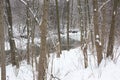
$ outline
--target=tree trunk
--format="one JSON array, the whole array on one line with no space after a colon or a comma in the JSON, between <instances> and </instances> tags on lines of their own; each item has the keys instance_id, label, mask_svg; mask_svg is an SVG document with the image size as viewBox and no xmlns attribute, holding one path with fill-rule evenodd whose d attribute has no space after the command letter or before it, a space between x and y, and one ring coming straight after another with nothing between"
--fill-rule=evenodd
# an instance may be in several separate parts
<instances>
[{"instance_id":1,"label":"tree trunk","mask_svg":"<svg viewBox=\"0 0 120 80\"><path fill-rule=\"evenodd\" d=\"M3 15L4 17L4 9L3 11L4 7L3 4L3 0L0 0L0 55L1 59L0 57L1 61L1 80L6 80L6 68L5 64L6 62L5 55L6 57L5 52L5 48L4 50L5 46L4 43L5 39L4 38L4 26L5 28L4 24L4 20Z\"/></svg>"},{"instance_id":2,"label":"tree trunk","mask_svg":"<svg viewBox=\"0 0 120 80\"><path fill-rule=\"evenodd\" d=\"M10 1L9 0L5 0L6 2L6 12L7 16L6 20L7 18L8 28L8 32L10 45L11 55L11 61L13 66L16 65L16 58L15 60L16 52L16 47L13 35L13 31L12 22L12 15Z\"/></svg>"},{"instance_id":3,"label":"tree trunk","mask_svg":"<svg viewBox=\"0 0 120 80\"><path fill-rule=\"evenodd\" d=\"M29 31L30 27L30 21L29 8L29 1L27 1L26 12L27 19L26 20L27 32L27 55L26 53L27 57L27 64L30 64L30 49L29 51L30 47L30 29Z\"/></svg>"},{"instance_id":4,"label":"tree trunk","mask_svg":"<svg viewBox=\"0 0 120 80\"><path fill-rule=\"evenodd\" d=\"M40 26L41 35L40 33L41 37L41 45L40 49L41 47L40 51L41 50L40 54L39 63L38 76L38 80L46 80L48 79L45 79L46 73L47 64L47 60L46 55L47 55L46 50L47 52L46 47L46 40L47 28L47 24L48 10L49 0L44 0L44 4L43 13L42 22Z\"/></svg>"},{"instance_id":5,"label":"tree trunk","mask_svg":"<svg viewBox=\"0 0 120 80\"><path fill-rule=\"evenodd\" d=\"M103 8L102 11L102 20L103 18L102 22L101 33L101 40L102 46L102 50L105 56L104 49L105 51L105 33L106 21L106 8ZM107 0L102 0L105 1Z\"/></svg>"},{"instance_id":6,"label":"tree trunk","mask_svg":"<svg viewBox=\"0 0 120 80\"><path fill-rule=\"evenodd\" d=\"M74 8L73 4L74 0L69 1L71 2L71 5L69 10L70 14L70 28L75 28L75 26L73 26L73 6ZM70 5L70 4L69 3L69 5ZM71 10L70 11L70 9L71 9Z\"/></svg>"},{"instance_id":7,"label":"tree trunk","mask_svg":"<svg viewBox=\"0 0 120 80\"><path fill-rule=\"evenodd\" d=\"M70 47L69 42L69 0L67 3L67 50L69 50L69 45Z\"/></svg>"},{"instance_id":8,"label":"tree trunk","mask_svg":"<svg viewBox=\"0 0 120 80\"><path fill-rule=\"evenodd\" d=\"M109 37L107 51L107 55L105 56L109 57L110 56L113 60L113 51L114 43L115 37L114 39L115 34L114 36L115 32L115 18L117 13L117 9L118 1L120 0L114 0L113 10L112 15L112 19L111 24Z\"/></svg>"},{"instance_id":9,"label":"tree trunk","mask_svg":"<svg viewBox=\"0 0 120 80\"><path fill-rule=\"evenodd\" d=\"M88 60L87 49L88 41L87 37L88 39L87 35L88 36L87 32L88 30L87 31L88 26L87 23L88 25L87 20L87 1L85 0L84 11L85 9L85 16L84 14L85 18L85 22L84 33L84 41L83 46L84 44L83 49L84 61L84 65L86 69L88 66Z\"/></svg>"},{"instance_id":10,"label":"tree trunk","mask_svg":"<svg viewBox=\"0 0 120 80\"><path fill-rule=\"evenodd\" d=\"M79 15L80 20L79 18L80 23L79 21L79 23L81 35L80 37L81 45L83 45L83 39L84 35L84 31L83 27L84 29L83 24L83 17L81 4L81 0L77 0L78 9Z\"/></svg>"},{"instance_id":11,"label":"tree trunk","mask_svg":"<svg viewBox=\"0 0 120 80\"><path fill-rule=\"evenodd\" d=\"M57 25L58 31L58 40L60 47L60 53L57 54L57 57L60 57L61 51L61 43L60 30L60 26L59 17L59 13L58 4L58 0L55 0L56 4L56 11L57 19L57 23L58 27Z\"/></svg>"},{"instance_id":12,"label":"tree trunk","mask_svg":"<svg viewBox=\"0 0 120 80\"><path fill-rule=\"evenodd\" d=\"M98 67L101 62L103 57L102 56L102 50L100 38L99 31L98 18L98 1L97 0L93 0L93 5L94 15L93 19L94 23L94 31L95 43L97 56L97 59Z\"/></svg>"}]
</instances>

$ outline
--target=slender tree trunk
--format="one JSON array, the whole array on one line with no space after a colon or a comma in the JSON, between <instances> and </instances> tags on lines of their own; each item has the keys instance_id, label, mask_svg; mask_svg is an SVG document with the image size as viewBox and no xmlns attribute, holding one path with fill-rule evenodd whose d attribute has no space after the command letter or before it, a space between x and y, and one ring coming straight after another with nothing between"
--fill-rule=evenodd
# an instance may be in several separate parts
<instances>
[{"instance_id":1,"label":"slender tree trunk","mask_svg":"<svg viewBox=\"0 0 120 80\"><path fill-rule=\"evenodd\" d=\"M32 40L32 44L31 46L32 52L32 67L34 62L35 56L35 46L34 41L35 29L35 21L33 19L32 23L32 27L33 25L32 30L31 36Z\"/></svg>"},{"instance_id":2,"label":"slender tree trunk","mask_svg":"<svg viewBox=\"0 0 120 80\"><path fill-rule=\"evenodd\" d=\"M86 0L86 4L88 17L89 27L91 26L91 19L89 6L89 0Z\"/></svg>"},{"instance_id":3,"label":"slender tree trunk","mask_svg":"<svg viewBox=\"0 0 120 80\"><path fill-rule=\"evenodd\" d=\"M31 49L32 51L32 59L31 63L32 61L32 66L35 66L33 65L35 61L36 72L37 70L37 62L35 50L35 45L34 41L35 35L35 21L33 19L32 26L33 26L32 29L32 35L31 33L32 37L31 35L32 41Z\"/></svg>"},{"instance_id":4,"label":"slender tree trunk","mask_svg":"<svg viewBox=\"0 0 120 80\"><path fill-rule=\"evenodd\" d=\"M83 22L83 17L81 4L81 0L77 0L78 8L79 15L80 19L79 18L80 23L79 21L81 35L80 37L81 45L83 45L83 39L84 35Z\"/></svg>"},{"instance_id":5,"label":"slender tree trunk","mask_svg":"<svg viewBox=\"0 0 120 80\"><path fill-rule=\"evenodd\" d=\"M47 28L47 24L48 10L49 0L44 0L43 14L42 21L41 26L40 24L41 38L41 49L39 50L41 50L40 54L39 63L38 76L38 80L46 80L48 79L45 79L46 75L47 61L47 59L46 54L47 56L46 49L46 40Z\"/></svg>"},{"instance_id":6,"label":"slender tree trunk","mask_svg":"<svg viewBox=\"0 0 120 80\"><path fill-rule=\"evenodd\" d=\"M85 12L84 17L84 21L85 19L84 24L85 24L84 29L84 41L87 37L87 27L88 29L87 20L87 7L86 0L84 0L84 14Z\"/></svg>"},{"instance_id":7,"label":"slender tree trunk","mask_svg":"<svg viewBox=\"0 0 120 80\"><path fill-rule=\"evenodd\" d=\"M87 48L87 44L88 43L84 44L83 52L84 58L84 67L87 68L88 66L88 59Z\"/></svg>"},{"instance_id":8,"label":"slender tree trunk","mask_svg":"<svg viewBox=\"0 0 120 80\"><path fill-rule=\"evenodd\" d=\"M105 49L105 33L106 21L106 8L103 8L102 11L102 20L103 18L102 23L101 34L101 38L102 48L103 54ZM105 1L107 0L102 0ZM104 54L104 55L105 55L106 54Z\"/></svg>"},{"instance_id":9,"label":"slender tree trunk","mask_svg":"<svg viewBox=\"0 0 120 80\"><path fill-rule=\"evenodd\" d=\"M35 22L33 18L32 23L32 29L31 33L32 43L31 47L32 53L30 54L32 54L31 58L32 56L31 61L32 59L31 63L32 61L33 74L33 80L37 79L36 78L34 69L35 67L37 72L37 64L35 52L35 46L34 41L35 29ZM34 65L34 63L35 63L35 64Z\"/></svg>"},{"instance_id":10,"label":"slender tree trunk","mask_svg":"<svg viewBox=\"0 0 120 80\"><path fill-rule=\"evenodd\" d=\"M5 0L6 4L6 12L7 16L8 30L9 40L10 44L11 56L11 61L13 66L16 65L16 58L15 60L16 52L16 47L13 35L13 31L12 22L12 15L10 1L9 0Z\"/></svg>"},{"instance_id":11,"label":"slender tree trunk","mask_svg":"<svg viewBox=\"0 0 120 80\"><path fill-rule=\"evenodd\" d=\"M90 40L92 45L90 46L91 47L91 51L93 53L93 49L94 49L94 41L93 41L93 30L92 30L92 25L91 24L93 24L91 23L90 6L89 3L91 2L89 0L86 0L87 14L88 15L88 28L89 28L90 32L87 34L90 35L90 37L88 36L88 40ZM89 39L90 38L90 39Z\"/></svg>"},{"instance_id":12,"label":"slender tree trunk","mask_svg":"<svg viewBox=\"0 0 120 80\"><path fill-rule=\"evenodd\" d=\"M55 0L56 4L56 11L57 19L57 23L58 27L57 25L58 31L58 40L60 48L60 51L58 51L59 53L58 52L57 57L60 57L61 51L61 43L60 30L60 26L59 13L58 4L58 0Z\"/></svg>"},{"instance_id":13,"label":"slender tree trunk","mask_svg":"<svg viewBox=\"0 0 120 80\"><path fill-rule=\"evenodd\" d=\"M73 4L74 0L69 1L71 2L70 10L71 8L70 13L71 11L70 16L70 28L74 27L73 28L76 26L73 27L73 6L74 8Z\"/></svg>"},{"instance_id":14,"label":"slender tree trunk","mask_svg":"<svg viewBox=\"0 0 120 80\"><path fill-rule=\"evenodd\" d=\"M115 37L114 39L115 34L114 36L115 32L115 18L117 13L117 9L118 3L119 0L114 0L113 10L112 15L112 19L111 24L109 37L107 51L107 55L105 56L109 57L110 56L113 60L113 51L114 43Z\"/></svg>"},{"instance_id":15,"label":"slender tree trunk","mask_svg":"<svg viewBox=\"0 0 120 80\"><path fill-rule=\"evenodd\" d=\"M70 4L68 0L67 5L67 50L69 50L69 45L70 47L69 40L69 4Z\"/></svg>"},{"instance_id":16,"label":"slender tree trunk","mask_svg":"<svg viewBox=\"0 0 120 80\"><path fill-rule=\"evenodd\" d=\"M2 9L4 9L3 2L5 0L0 0L0 52L1 66L1 80L6 80L6 68L5 64L6 62L5 55L6 57L5 53L5 49L4 40L5 42L4 35L4 26L5 28L4 23L4 17L3 19L4 14L4 10Z\"/></svg>"},{"instance_id":17,"label":"slender tree trunk","mask_svg":"<svg viewBox=\"0 0 120 80\"><path fill-rule=\"evenodd\" d=\"M87 49L88 45L87 47L88 43L87 41L88 41L87 37L88 39L87 35L88 37L87 30L88 27L87 22L87 4L86 0L85 1L84 9L85 11L85 16L84 14L85 18L85 22L84 33L84 42L83 46L84 44L83 48L84 60L84 65L86 69L88 66L88 60Z\"/></svg>"},{"instance_id":18,"label":"slender tree trunk","mask_svg":"<svg viewBox=\"0 0 120 80\"><path fill-rule=\"evenodd\" d=\"M102 50L100 38L99 31L98 18L98 0L93 0L93 5L94 15L93 19L94 23L94 31L95 43L97 56L97 59L98 67L101 62L103 57L102 56Z\"/></svg>"},{"instance_id":19,"label":"slender tree trunk","mask_svg":"<svg viewBox=\"0 0 120 80\"><path fill-rule=\"evenodd\" d=\"M30 48L30 44L29 46L30 42L30 29L29 31L30 25L30 21L29 8L29 1L27 1L26 11L27 21L26 19L27 32L27 63L30 64L30 49L29 51Z\"/></svg>"},{"instance_id":20,"label":"slender tree trunk","mask_svg":"<svg viewBox=\"0 0 120 80\"><path fill-rule=\"evenodd\" d=\"M79 0L77 1L78 5L78 10L80 18L80 23L81 37L81 49L83 50L84 60L84 65L86 69L88 66L88 61L87 48L87 15L86 11L87 9L86 4L86 0L85 1L85 5L84 9L86 14L84 16L85 20L85 26L83 28L83 19L82 15L83 15L82 13L81 0Z\"/></svg>"}]
</instances>

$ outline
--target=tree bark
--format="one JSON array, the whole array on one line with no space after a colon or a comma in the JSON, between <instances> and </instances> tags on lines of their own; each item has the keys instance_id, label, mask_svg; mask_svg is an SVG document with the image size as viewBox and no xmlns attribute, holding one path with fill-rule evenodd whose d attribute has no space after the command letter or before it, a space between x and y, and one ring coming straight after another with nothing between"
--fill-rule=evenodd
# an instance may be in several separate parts
<instances>
[{"instance_id":1,"label":"tree bark","mask_svg":"<svg viewBox=\"0 0 120 80\"><path fill-rule=\"evenodd\" d=\"M4 26L5 28L4 21L4 17L3 19L4 13L4 9L3 11L4 7L3 4L3 0L0 0L0 55L1 59L0 57L1 61L1 80L6 80L6 68L5 64L6 62L5 55L6 57L5 53L5 49L4 40L5 42L4 35Z\"/></svg>"},{"instance_id":2,"label":"tree bark","mask_svg":"<svg viewBox=\"0 0 120 80\"><path fill-rule=\"evenodd\" d=\"M103 18L101 25L102 23L101 32L101 40L102 46L102 50L105 56L104 49L105 51L105 34L106 30L105 32L106 27L105 29L106 25L106 9L105 6L102 10L102 20ZM107 0L102 0L105 1Z\"/></svg>"},{"instance_id":3,"label":"tree bark","mask_svg":"<svg viewBox=\"0 0 120 80\"><path fill-rule=\"evenodd\" d=\"M45 79L46 73L47 63L47 59L46 54L47 56L46 50L47 52L46 48L47 50L46 45L46 41L47 27L47 22L48 12L48 8L49 0L44 0L44 4L43 13L42 22L40 26L41 36L41 44L39 45L41 45L40 49L41 47L40 51L41 50L40 54L39 63L38 76L38 80L47 80Z\"/></svg>"},{"instance_id":4,"label":"tree bark","mask_svg":"<svg viewBox=\"0 0 120 80\"><path fill-rule=\"evenodd\" d=\"M88 58L87 49L88 45L87 47L88 43L88 34L87 33L88 29L87 31L88 26L87 23L88 25L87 15L88 17L87 12L87 1L85 0L84 2L85 6L84 4L85 16L84 14L85 21L84 34L84 38L83 49L84 61L84 65L86 69L88 66Z\"/></svg>"},{"instance_id":5,"label":"tree bark","mask_svg":"<svg viewBox=\"0 0 120 80\"><path fill-rule=\"evenodd\" d=\"M13 35L13 31L12 22L12 15L10 1L9 0L5 0L6 2L6 8L7 20L8 26L7 24L8 28L8 32L10 45L11 55L11 61L13 66L16 65L16 58L15 60L16 52L16 47Z\"/></svg>"},{"instance_id":6,"label":"tree bark","mask_svg":"<svg viewBox=\"0 0 120 80\"><path fill-rule=\"evenodd\" d=\"M81 0L77 0L78 9L79 17L80 18L79 21L80 30L81 34L80 37L81 45L83 45L83 41L85 41L83 39L84 35L84 31L83 27L84 29L83 24L83 17L81 4Z\"/></svg>"},{"instance_id":7,"label":"tree bark","mask_svg":"<svg viewBox=\"0 0 120 80\"><path fill-rule=\"evenodd\" d=\"M113 10L112 15L112 19L111 24L109 37L108 41L107 54L106 56L109 57L110 56L112 60L113 58L113 50L115 38L114 35L115 37L115 18L117 13L117 9L118 3L119 0L114 0Z\"/></svg>"},{"instance_id":8,"label":"tree bark","mask_svg":"<svg viewBox=\"0 0 120 80\"><path fill-rule=\"evenodd\" d=\"M99 31L98 18L98 1L97 0L93 0L93 5L94 15L93 19L94 23L94 31L95 43L97 56L97 59L98 67L101 62L103 57L102 54L102 50L100 38Z\"/></svg>"},{"instance_id":9,"label":"tree bark","mask_svg":"<svg viewBox=\"0 0 120 80\"><path fill-rule=\"evenodd\" d=\"M58 31L58 40L60 47L60 53L57 54L57 57L60 57L61 51L61 43L60 30L60 26L59 15L58 2L58 0L55 0L56 4L56 11L57 19L57 23L58 27L57 25Z\"/></svg>"},{"instance_id":10,"label":"tree bark","mask_svg":"<svg viewBox=\"0 0 120 80\"><path fill-rule=\"evenodd\" d=\"M27 32L27 55L26 53L27 57L27 64L30 64L30 29L29 31L30 27L30 21L29 8L29 1L27 1L26 12L27 19L26 20Z\"/></svg>"},{"instance_id":11,"label":"tree bark","mask_svg":"<svg viewBox=\"0 0 120 80\"><path fill-rule=\"evenodd\" d=\"M69 40L69 4L70 4L68 0L67 5L67 50L69 50L69 45L70 47Z\"/></svg>"}]
</instances>

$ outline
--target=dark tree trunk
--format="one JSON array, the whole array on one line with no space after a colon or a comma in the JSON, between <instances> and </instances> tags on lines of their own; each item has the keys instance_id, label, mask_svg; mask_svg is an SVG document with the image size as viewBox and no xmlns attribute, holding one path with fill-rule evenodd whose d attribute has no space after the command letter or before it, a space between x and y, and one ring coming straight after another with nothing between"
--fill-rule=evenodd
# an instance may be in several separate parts
<instances>
[{"instance_id":1,"label":"dark tree trunk","mask_svg":"<svg viewBox=\"0 0 120 80\"><path fill-rule=\"evenodd\" d=\"M8 30L9 40L10 44L11 56L11 61L13 66L16 65L16 61L15 57L16 53L16 47L13 35L13 31L12 22L12 15L10 1L9 0L5 0L6 2L6 12L7 16Z\"/></svg>"},{"instance_id":2,"label":"dark tree trunk","mask_svg":"<svg viewBox=\"0 0 120 80\"><path fill-rule=\"evenodd\" d=\"M70 47L69 42L69 4L70 4L68 0L67 5L67 50L69 50L69 45Z\"/></svg>"},{"instance_id":3,"label":"dark tree trunk","mask_svg":"<svg viewBox=\"0 0 120 80\"><path fill-rule=\"evenodd\" d=\"M29 8L29 1L27 1L26 12L27 19L26 20L27 32L27 55L26 53L27 57L27 63L30 64L30 21Z\"/></svg>"},{"instance_id":4,"label":"dark tree trunk","mask_svg":"<svg viewBox=\"0 0 120 80\"><path fill-rule=\"evenodd\" d=\"M57 25L58 31L58 40L60 48L60 50L58 54L57 53L57 57L60 57L61 51L61 43L60 30L60 26L59 13L58 4L58 0L55 0L56 4L56 11L57 19L57 23L58 27Z\"/></svg>"},{"instance_id":5,"label":"dark tree trunk","mask_svg":"<svg viewBox=\"0 0 120 80\"><path fill-rule=\"evenodd\" d=\"M117 13L117 9L118 1L120 0L114 0L113 10L112 15L112 19L111 24L109 37L107 51L107 55L105 56L109 57L110 56L113 60L113 51L114 43L115 37L114 39L115 34L114 36L115 32L115 18Z\"/></svg>"},{"instance_id":6,"label":"dark tree trunk","mask_svg":"<svg viewBox=\"0 0 120 80\"><path fill-rule=\"evenodd\" d=\"M3 2L5 0L0 0L0 57L1 61L0 59L1 63L1 80L6 80L6 69L5 62L6 64L5 55L6 57L5 53L5 49L3 48L5 48L4 43L4 39L5 41L4 36L4 26L5 28L4 23L4 17L3 19L4 14L4 10L2 9L4 9Z\"/></svg>"},{"instance_id":7,"label":"dark tree trunk","mask_svg":"<svg viewBox=\"0 0 120 80\"><path fill-rule=\"evenodd\" d=\"M101 62L103 57L102 54L102 48L100 38L99 31L98 18L98 0L93 0L93 5L94 15L93 19L94 23L94 31L95 43L97 55L97 59L98 67Z\"/></svg>"}]
</instances>

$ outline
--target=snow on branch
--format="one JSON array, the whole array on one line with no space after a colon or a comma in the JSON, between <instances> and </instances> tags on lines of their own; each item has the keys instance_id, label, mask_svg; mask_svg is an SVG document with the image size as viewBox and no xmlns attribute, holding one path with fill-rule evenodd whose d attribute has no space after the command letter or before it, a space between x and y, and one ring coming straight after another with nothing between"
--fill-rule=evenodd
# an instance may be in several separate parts
<instances>
[{"instance_id":1,"label":"snow on branch","mask_svg":"<svg viewBox=\"0 0 120 80\"><path fill-rule=\"evenodd\" d=\"M99 45L100 47L102 44L99 38L100 38L99 35L96 35L96 41Z\"/></svg>"},{"instance_id":2,"label":"snow on branch","mask_svg":"<svg viewBox=\"0 0 120 80\"><path fill-rule=\"evenodd\" d=\"M68 2L69 2L69 0L65 0Z\"/></svg>"},{"instance_id":3,"label":"snow on branch","mask_svg":"<svg viewBox=\"0 0 120 80\"><path fill-rule=\"evenodd\" d=\"M36 13L34 13L34 12L30 7L28 8L31 13L33 16L35 20L38 24L38 25L42 25L41 24L42 21L38 21L40 20L36 17ZM27 2L23 0L18 0L21 2L26 6L27 6Z\"/></svg>"},{"instance_id":4,"label":"snow on branch","mask_svg":"<svg viewBox=\"0 0 120 80\"><path fill-rule=\"evenodd\" d=\"M24 5L28 5L26 4L28 3L23 0L18 0L21 1Z\"/></svg>"},{"instance_id":5,"label":"snow on branch","mask_svg":"<svg viewBox=\"0 0 120 80\"><path fill-rule=\"evenodd\" d=\"M32 10L30 7L29 10L32 14L38 24L40 23L38 22L40 22L36 16L36 15Z\"/></svg>"},{"instance_id":6,"label":"snow on branch","mask_svg":"<svg viewBox=\"0 0 120 80\"><path fill-rule=\"evenodd\" d=\"M112 0L108 0L102 4L98 10L100 13L100 11L107 3L111 1Z\"/></svg>"}]
</instances>

